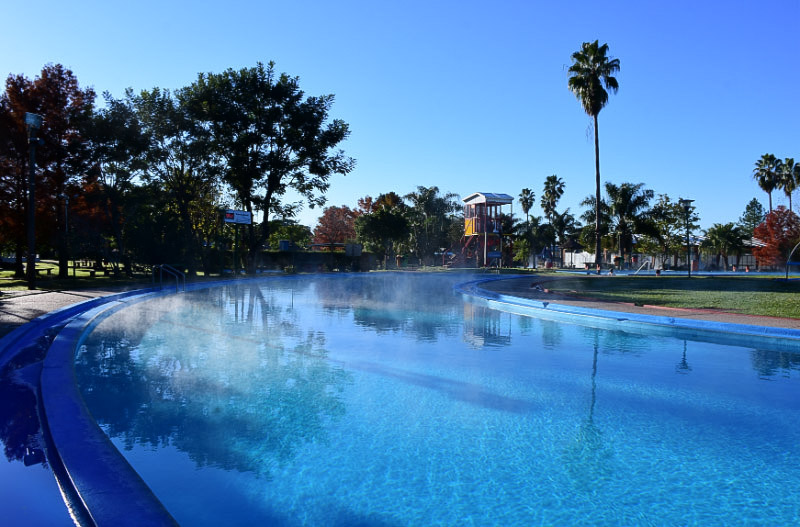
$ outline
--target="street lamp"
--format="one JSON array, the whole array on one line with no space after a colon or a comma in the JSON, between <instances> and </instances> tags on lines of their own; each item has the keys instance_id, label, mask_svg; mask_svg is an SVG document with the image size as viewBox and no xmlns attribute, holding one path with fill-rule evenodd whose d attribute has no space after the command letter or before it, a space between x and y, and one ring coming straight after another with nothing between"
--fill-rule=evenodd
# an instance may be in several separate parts
<instances>
[{"instance_id":1,"label":"street lamp","mask_svg":"<svg viewBox=\"0 0 800 527\"><path fill-rule=\"evenodd\" d=\"M32 290L36 288L35 283L36 274L35 271L35 162L35 150L40 141L36 136L37 130L41 127L43 119L40 115L33 113L25 113L25 122L28 128L29 140L29 153L30 157L29 164L28 199L28 223L27 228L28 248L28 252L26 264L26 276L28 284L28 289Z\"/></svg>"},{"instance_id":2,"label":"street lamp","mask_svg":"<svg viewBox=\"0 0 800 527\"><path fill-rule=\"evenodd\" d=\"M64 259L68 266L69 260L70 247L69 238L69 224L68 220L69 210L69 196L65 193L60 193L57 198L63 199L65 203L64 216L65 219L64 236L65 258ZM73 274L75 271L73 265Z\"/></svg>"},{"instance_id":3,"label":"street lamp","mask_svg":"<svg viewBox=\"0 0 800 527\"><path fill-rule=\"evenodd\" d=\"M679 204L683 207L685 212L686 234L687 256L687 260L688 278L691 278L691 247L690 242L689 219L693 201L695 201L691 199L679 199Z\"/></svg>"}]
</instances>

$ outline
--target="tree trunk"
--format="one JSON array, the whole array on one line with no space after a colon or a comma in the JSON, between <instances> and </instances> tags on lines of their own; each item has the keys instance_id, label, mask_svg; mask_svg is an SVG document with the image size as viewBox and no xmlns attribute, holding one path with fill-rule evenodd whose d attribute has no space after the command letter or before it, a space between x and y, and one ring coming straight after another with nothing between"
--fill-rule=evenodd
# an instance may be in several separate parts
<instances>
[{"instance_id":1,"label":"tree trunk","mask_svg":"<svg viewBox=\"0 0 800 527\"><path fill-rule=\"evenodd\" d=\"M594 118L595 159L596 177L595 230L595 263L598 267L601 263L601 255L600 257L601 245L600 218L600 188L601 184L600 175L599 148L598 116L595 113Z\"/></svg>"}]
</instances>

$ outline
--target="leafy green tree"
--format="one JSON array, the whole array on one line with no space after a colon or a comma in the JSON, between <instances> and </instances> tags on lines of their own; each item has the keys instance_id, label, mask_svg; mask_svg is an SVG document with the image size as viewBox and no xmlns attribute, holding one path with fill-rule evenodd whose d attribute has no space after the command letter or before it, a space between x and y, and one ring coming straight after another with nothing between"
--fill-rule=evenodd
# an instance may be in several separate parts
<instances>
[{"instance_id":1,"label":"leafy green tree","mask_svg":"<svg viewBox=\"0 0 800 527\"><path fill-rule=\"evenodd\" d=\"M672 257L674 266L678 266L678 257L681 252L685 252L686 242L686 226L687 216L686 209L679 202L673 202L667 195L662 194L651 210L650 217L654 224L656 231L654 236L661 250L662 260L666 263ZM699 217L696 212L695 206L691 205L689 210L688 219L690 231L697 232L699 228Z\"/></svg>"},{"instance_id":2,"label":"leafy green tree","mask_svg":"<svg viewBox=\"0 0 800 527\"><path fill-rule=\"evenodd\" d=\"M190 276L196 276L201 238L197 228L204 216L217 213L214 204L218 191L217 184L218 180L210 136L189 114L184 92L176 98L169 91L156 88L134 95L131 90L127 92L128 103L134 108L143 133L149 140L145 155L146 169L143 173L144 181L158 182L171 198L168 204L169 210L180 220L181 236L176 240L181 250L181 258Z\"/></svg>"},{"instance_id":3,"label":"leafy green tree","mask_svg":"<svg viewBox=\"0 0 800 527\"><path fill-rule=\"evenodd\" d=\"M764 208L756 198L753 198L746 207L744 212L738 222L747 238L752 238L756 227L763 222L766 214Z\"/></svg>"},{"instance_id":4,"label":"leafy green tree","mask_svg":"<svg viewBox=\"0 0 800 527\"><path fill-rule=\"evenodd\" d=\"M298 204L281 201L290 188L304 197L311 208L323 205L331 176L335 174L345 175L353 169L355 161L336 148L349 134L349 126L339 118L328 122L329 112L334 100L334 95L306 96L300 88L298 78L276 73L274 63L258 63L255 67L201 75L183 94L191 110L191 115L203 124L212 136L216 152L222 163L224 180L233 190L238 203L247 211L261 210L264 214L261 229L252 224L248 229L248 244L252 253L269 237L269 220L272 215L289 218L295 214ZM247 265L252 272L257 262L251 257Z\"/></svg>"},{"instance_id":5,"label":"leafy green tree","mask_svg":"<svg viewBox=\"0 0 800 527\"><path fill-rule=\"evenodd\" d=\"M724 224L716 223L710 228L705 231L705 239L702 245L716 251L716 266L719 267L721 257L724 269L728 270L728 257L731 252L737 254L737 266L742 252L744 248L745 234L741 227L732 222Z\"/></svg>"},{"instance_id":6,"label":"leafy green tree","mask_svg":"<svg viewBox=\"0 0 800 527\"><path fill-rule=\"evenodd\" d=\"M274 249L278 248L280 240L287 240L299 247L303 247L310 244L313 234L311 230L308 226L297 223L295 220L272 220L270 223L270 229L269 244L270 248Z\"/></svg>"},{"instance_id":7,"label":"leafy green tree","mask_svg":"<svg viewBox=\"0 0 800 527\"><path fill-rule=\"evenodd\" d=\"M755 167L753 171L753 176L760 188L768 194L769 202L769 212L772 212L772 192L778 187L780 183L777 170L779 160L772 154L763 154L759 160L755 163Z\"/></svg>"},{"instance_id":8,"label":"leafy green tree","mask_svg":"<svg viewBox=\"0 0 800 527\"><path fill-rule=\"evenodd\" d=\"M125 202L128 197L136 176L143 173L147 167L145 157L148 141L143 132L135 109L132 104L133 97L129 96L124 99L114 99L108 92L104 93L105 106L94 114L88 133L92 146L93 160L96 168L99 191L102 197L102 207L107 217L112 236L128 277L132 274L131 259L126 246L124 233L126 216L123 211L127 207ZM117 261L112 259L112 264L116 267Z\"/></svg>"},{"instance_id":9,"label":"leafy green tree","mask_svg":"<svg viewBox=\"0 0 800 527\"><path fill-rule=\"evenodd\" d=\"M450 193L440 194L439 188L435 186L430 187L418 186L416 191L409 193L404 198L410 202L407 213L411 234L410 239L411 249L424 265L431 265L434 261L435 253L444 247L449 247L448 235L451 223L455 220L455 214L460 208L456 194Z\"/></svg>"},{"instance_id":10,"label":"leafy green tree","mask_svg":"<svg viewBox=\"0 0 800 527\"><path fill-rule=\"evenodd\" d=\"M601 189L599 147L598 116L603 107L607 104L609 96L607 90L617 93L618 87L618 82L614 74L620 70L620 60L608 58L608 44L599 45L599 41L590 42L584 42L580 50L572 54L572 64L568 70L569 76L568 85L569 89L580 101L585 112L593 118L594 132L596 182L595 203L595 252L596 264L600 265L600 258L602 230L600 205L601 201Z\"/></svg>"},{"instance_id":11,"label":"leafy green tree","mask_svg":"<svg viewBox=\"0 0 800 527\"><path fill-rule=\"evenodd\" d=\"M387 269L387 263L394 252L394 245L409 238L410 230L409 222L405 214L405 205L392 199L384 199L384 194L375 201L378 205L369 212L358 217L355 222L355 228L358 240L364 244L368 251L375 253L383 262L383 266Z\"/></svg>"}]
</instances>

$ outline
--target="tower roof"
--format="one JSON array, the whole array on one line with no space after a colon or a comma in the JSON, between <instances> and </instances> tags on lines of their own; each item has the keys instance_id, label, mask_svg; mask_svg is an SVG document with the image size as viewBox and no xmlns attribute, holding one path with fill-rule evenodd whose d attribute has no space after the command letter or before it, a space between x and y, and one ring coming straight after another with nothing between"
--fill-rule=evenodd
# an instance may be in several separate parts
<instances>
[{"instance_id":1,"label":"tower roof","mask_svg":"<svg viewBox=\"0 0 800 527\"><path fill-rule=\"evenodd\" d=\"M466 204L474 204L485 203L491 205L495 205L500 204L500 205L513 203L513 197L507 194L497 193L487 193L477 192L470 195L462 200Z\"/></svg>"}]
</instances>

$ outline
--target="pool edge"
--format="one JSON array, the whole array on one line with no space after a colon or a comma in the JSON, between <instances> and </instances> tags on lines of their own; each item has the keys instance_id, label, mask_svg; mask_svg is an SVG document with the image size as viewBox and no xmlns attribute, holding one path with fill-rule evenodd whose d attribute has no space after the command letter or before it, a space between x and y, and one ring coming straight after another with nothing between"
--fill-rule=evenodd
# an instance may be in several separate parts
<instances>
[{"instance_id":1,"label":"pool edge","mask_svg":"<svg viewBox=\"0 0 800 527\"><path fill-rule=\"evenodd\" d=\"M754 343L767 341L778 346L784 345L795 350L800 343L800 330L796 329L693 319L689 318L634 313L627 311L615 311L569 305L537 300L495 292L479 287L486 282L517 278L523 275L509 275L509 276L485 278L464 282L456 285L453 289L464 295L481 299L493 307L511 306L528 311L522 314L548 315L571 317L575 322L583 318L592 318L603 322L606 327L612 325L620 329L637 326L663 328L690 332L696 335L725 335L743 339L752 339Z\"/></svg>"}]
</instances>

